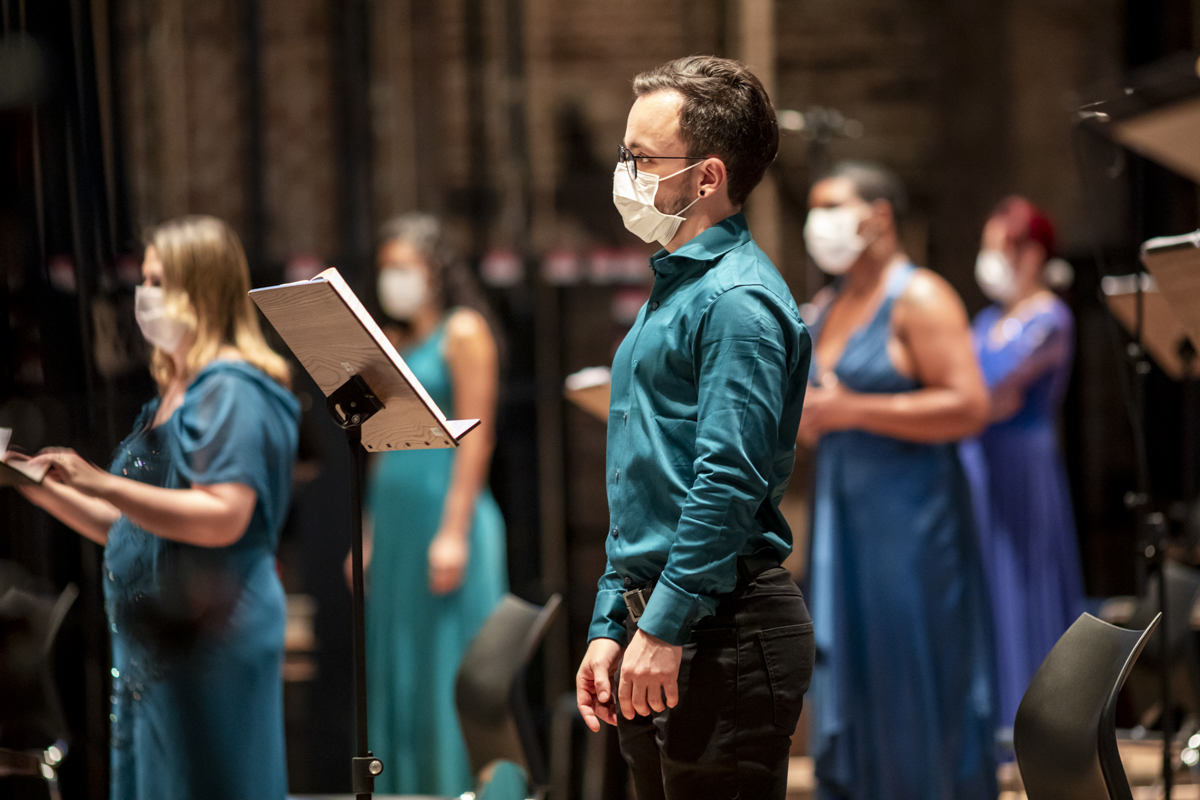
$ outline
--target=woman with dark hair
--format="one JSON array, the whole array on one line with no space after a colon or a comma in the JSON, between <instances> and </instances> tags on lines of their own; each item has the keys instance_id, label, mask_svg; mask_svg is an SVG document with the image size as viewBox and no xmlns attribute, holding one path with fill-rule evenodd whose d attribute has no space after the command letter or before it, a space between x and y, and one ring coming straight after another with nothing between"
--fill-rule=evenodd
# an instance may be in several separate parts
<instances>
[{"instance_id":1,"label":"woman with dark hair","mask_svg":"<svg viewBox=\"0 0 1200 800\"><path fill-rule=\"evenodd\" d=\"M979 437L963 441L959 451L971 486L995 625L1000 725L1011 726L1028 682L1056 641L1083 610L1083 587L1070 493L1058 441L1056 421L1070 375L1073 350L1073 318L1067 306L1047 287L1047 261L1054 253L1054 229L1048 218L1025 198L1009 197L998 206L985 225L975 273L980 286L993 304L978 314L973 323L974 348L990 393L989 426Z\"/></svg>"},{"instance_id":2,"label":"woman with dark hair","mask_svg":"<svg viewBox=\"0 0 1200 800\"><path fill-rule=\"evenodd\" d=\"M288 390L289 366L265 342L251 301L249 269L238 236L222 220L193 215L164 223L148 239L136 301L137 322L152 349L151 368L160 394L144 406L131 434L120 444L107 473L70 451L47 452L32 459L53 469L42 485L20 487L24 496L84 536L104 546L103 583L112 641L111 795L112 800L284 800L287 790L282 701L285 598L275 567L275 550L288 507L297 442L298 403Z\"/></svg>"},{"instance_id":3,"label":"woman with dark hair","mask_svg":"<svg viewBox=\"0 0 1200 800\"><path fill-rule=\"evenodd\" d=\"M969 490L957 453L956 442L984 428L988 395L972 352L968 317L959 297L943 278L912 263L901 247L895 221L904 204L899 178L879 165L853 162L839 165L811 188L804 240L817 266L838 279L813 299L819 314L813 325L813 367L800 424L800 440L816 447L810 592L817 656L812 685L813 713L811 745L821 800L972 800L996 796L993 637Z\"/></svg>"},{"instance_id":4,"label":"woman with dark hair","mask_svg":"<svg viewBox=\"0 0 1200 800\"><path fill-rule=\"evenodd\" d=\"M507 589L505 526L499 509L486 484L492 450L498 386L497 345L468 272L440 251L440 226L433 216L413 213L385 224L377 257L375 299L383 329L437 404L455 418L479 418L482 424L456 449L379 454L372 468L366 509L370 522L364 555L368 566L367 631L370 735L373 749L388 767L375 784L379 792L457 796L473 786L453 699L456 670L471 639Z\"/></svg>"}]
</instances>

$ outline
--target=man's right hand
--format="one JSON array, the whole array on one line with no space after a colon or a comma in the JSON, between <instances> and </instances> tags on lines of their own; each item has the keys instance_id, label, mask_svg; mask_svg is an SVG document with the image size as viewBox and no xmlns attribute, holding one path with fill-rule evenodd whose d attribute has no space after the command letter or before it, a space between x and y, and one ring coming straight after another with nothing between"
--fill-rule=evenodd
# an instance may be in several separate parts
<instances>
[{"instance_id":1,"label":"man's right hand","mask_svg":"<svg viewBox=\"0 0 1200 800\"><path fill-rule=\"evenodd\" d=\"M577 706L585 722L592 731L599 732L601 720L613 726L617 725L615 694L611 676L624 648L613 639L597 638L590 643L576 677L577 693Z\"/></svg>"}]
</instances>

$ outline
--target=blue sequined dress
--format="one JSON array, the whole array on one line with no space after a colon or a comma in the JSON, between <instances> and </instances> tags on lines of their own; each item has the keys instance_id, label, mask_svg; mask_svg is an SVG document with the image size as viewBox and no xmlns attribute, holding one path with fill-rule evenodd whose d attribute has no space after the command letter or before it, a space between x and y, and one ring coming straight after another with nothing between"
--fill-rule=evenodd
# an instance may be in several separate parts
<instances>
[{"instance_id":1,"label":"blue sequined dress","mask_svg":"<svg viewBox=\"0 0 1200 800\"><path fill-rule=\"evenodd\" d=\"M1054 296L1032 305L1023 313L1007 317L999 306L988 307L977 316L973 328L976 353L989 389L997 386L1032 359L1051 355L1041 372L1026 389L1020 410L1013 417L989 426L980 437L964 441L959 449L975 500L978 528L995 622L1000 724L1011 726L1030 679L1057 640L1084 610L1083 583L1069 486L1059 446L1056 421L1071 370L1074 322L1067 306Z\"/></svg>"},{"instance_id":2,"label":"blue sequined dress","mask_svg":"<svg viewBox=\"0 0 1200 800\"><path fill-rule=\"evenodd\" d=\"M968 490L954 444L917 444L854 429L822 436L816 458L810 600L818 656L810 692L813 712L812 744L821 799L828 800L989 800L996 797L994 746L994 683L990 622ZM858 393L900 393L919 389L919 383L898 373L887 353L892 307L914 276L915 267L904 263L889 274L885 299L874 318L852 335L834 371L841 385Z\"/></svg>"},{"instance_id":3,"label":"blue sequined dress","mask_svg":"<svg viewBox=\"0 0 1200 800\"><path fill-rule=\"evenodd\" d=\"M151 428L159 403L156 399L144 406L132 434L118 447L110 472L156 486L175 489L232 482L249 486L257 492L257 503L244 537L228 547L206 548L169 541L142 530L123 515L110 529L104 555L104 590L112 637L111 800L283 800L287 794L281 680L286 609L284 594L274 566L277 536L287 514L300 410L294 397L256 368L239 361L215 361L200 371L186 391L181 407L162 425Z\"/></svg>"}]
</instances>

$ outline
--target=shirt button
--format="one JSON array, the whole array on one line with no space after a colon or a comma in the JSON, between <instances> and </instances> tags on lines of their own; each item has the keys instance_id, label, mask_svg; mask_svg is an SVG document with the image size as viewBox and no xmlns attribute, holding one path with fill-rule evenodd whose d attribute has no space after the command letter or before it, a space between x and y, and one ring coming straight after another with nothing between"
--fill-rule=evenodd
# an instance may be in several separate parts
<instances>
[{"instance_id":1,"label":"shirt button","mask_svg":"<svg viewBox=\"0 0 1200 800\"><path fill-rule=\"evenodd\" d=\"M620 469L618 468L615 473L615 480L619 482L620 474Z\"/></svg>"},{"instance_id":2,"label":"shirt button","mask_svg":"<svg viewBox=\"0 0 1200 800\"><path fill-rule=\"evenodd\" d=\"M614 526L612 532L612 536L615 538L619 538L619 528L616 526Z\"/></svg>"},{"instance_id":3,"label":"shirt button","mask_svg":"<svg viewBox=\"0 0 1200 800\"><path fill-rule=\"evenodd\" d=\"M633 583L633 579L628 576L624 578L624 587L628 588L632 587Z\"/></svg>"},{"instance_id":4,"label":"shirt button","mask_svg":"<svg viewBox=\"0 0 1200 800\"><path fill-rule=\"evenodd\" d=\"M650 306L651 310L656 310L659 308L660 304L658 301L653 301Z\"/></svg>"},{"instance_id":5,"label":"shirt button","mask_svg":"<svg viewBox=\"0 0 1200 800\"><path fill-rule=\"evenodd\" d=\"M627 412L623 412L623 422L627 422L628 416Z\"/></svg>"}]
</instances>

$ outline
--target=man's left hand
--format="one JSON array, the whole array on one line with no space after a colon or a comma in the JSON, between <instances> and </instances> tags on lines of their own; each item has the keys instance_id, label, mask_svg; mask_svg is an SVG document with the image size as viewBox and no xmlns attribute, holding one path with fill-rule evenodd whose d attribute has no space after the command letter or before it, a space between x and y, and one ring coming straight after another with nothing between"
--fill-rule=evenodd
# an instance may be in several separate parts
<instances>
[{"instance_id":1,"label":"man's left hand","mask_svg":"<svg viewBox=\"0 0 1200 800\"><path fill-rule=\"evenodd\" d=\"M673 645L639 630L633 637L624 655L621 668L618 695L620 712L628 720L634 719L635 715L648 716L653 712L661 712L678 704L678 676L682 655L682 646Z\"/></svg>"}]
</instances>

